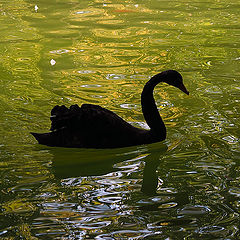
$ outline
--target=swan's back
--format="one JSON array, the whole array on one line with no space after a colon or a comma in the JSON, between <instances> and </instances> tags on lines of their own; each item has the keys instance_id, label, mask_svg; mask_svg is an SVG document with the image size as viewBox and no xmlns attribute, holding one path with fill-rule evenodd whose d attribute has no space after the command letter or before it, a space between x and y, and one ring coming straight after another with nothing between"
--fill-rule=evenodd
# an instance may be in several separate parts
<instances>
[{"instance_id":1,"label":"swan's back","mask_svg":"<svg viewBox=\"0 0 240 240\"><path fill-rule=\"evenodd\" d=\"M83 104L80 108L77 104L71 106L68 108L64 106L56 106L52 109L50 118L52 123L51 124L51 131L62 129L60 128L67 128L80 129L83 131L87 131L88 133L94 131L95 134L101 133L112 132L118 130L115 128L131 128L132 126L117 115L113 112L102 107L98 105L88 104Z\"/></svg>"},{"instance_id":2,"label":"swan's back","mask_svg":"<svg viewBox=\"0 0 240 240\"><path fill-rule=\"evenodd\" d=\"M41 136L34 135L40 143L50 146L81 147L92 148L106 148L130 146L142 139L141 134L148 131L140 129L134 127L125 121L120 117L111 111L101 107L101 106L89 104L84 104L80 107L77 105L73 105L69 108L62 106L55 106L51 112L51 130L52 132L44 134L40 134Z\"/></svg>"}]
</instances>

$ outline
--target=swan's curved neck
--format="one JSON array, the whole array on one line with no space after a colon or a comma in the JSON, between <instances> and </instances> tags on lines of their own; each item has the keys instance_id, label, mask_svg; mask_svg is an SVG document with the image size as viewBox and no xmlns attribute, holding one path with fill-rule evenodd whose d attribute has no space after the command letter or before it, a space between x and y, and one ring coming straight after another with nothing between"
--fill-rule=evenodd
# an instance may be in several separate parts
<instances>
[{"instance_id":1,"label":"swan's curved neck","mask_svg":"<svg viewBox=\"0 0 240 240\"><path fill-rule=\"evenodd\" d=\"M162 82L162 79L158 77L157 78L154 76L148 81L144 87L141 97L142 111L145 119L147 123L151 130L150 131L151 133L161 140L164 140L166 137L166 128L164 123L159 113L153 96L153 92L154 88L158 83Z\"/></svg>"}]
</instances>

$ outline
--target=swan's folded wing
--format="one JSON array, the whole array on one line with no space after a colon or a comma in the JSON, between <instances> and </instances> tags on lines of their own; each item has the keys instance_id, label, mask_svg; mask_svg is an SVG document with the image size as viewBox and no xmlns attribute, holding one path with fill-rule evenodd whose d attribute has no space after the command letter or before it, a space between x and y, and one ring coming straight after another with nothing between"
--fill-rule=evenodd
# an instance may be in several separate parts
<instances>
[{"instance_id":1,"label":"swan's folded wing","mask_svg":"<svg viewBox=\"0 0 240 240\"><path fill-rule=\"evenodd\" d=\"M110 132L108 133L119 131L117 132L122 131L127 128L132 128L132 126L116 114L115 113L111 111L101 107L101 106L89 104L83 104L81 107L81 114L80 114L77 122L83 124L79 127L85 127L90 131L94 131L94 132L98 131L100 134Z\"/></svg>"},{"instance_id":2,"label":"swan's folded wing","mask_svg":"<svg viewBox=\"0 0 240 240\"><path fill-rule=\"evenodd\" d=\"M79 130L90 133L93 132L96 134L101 134L109 132L121 131L127 128L132 128L132 126L117 115L115 113L100 106L91 104L84 104L80 107L77 105L73 105L69 108L62 106L56 106L52 109L51 114L51 129L52 131L64 128Z\"/></svg>"},{"instance_id":3,"label":"swan's folded wing","mask_svg":"<svg viewBox=\"0 0 240 240\"><path fill-rule=\"evenodd\" d=\"M118 147L130 145L133 145L133 141L137 142L138 137L136 133L142 130L137 129L125 121L120 117L113 112L97 105L88 104L84 104L80 107L77 105L72 105L69 109L64 106L58 106L54 107L51 113L52 114L51 121L52 121L51 130L56 133L59 139L57 141L61 142L61 145L72 146L91 147L95 148ZM128 143L127 145L126 140Z\"/></svg>"}]
</instances>

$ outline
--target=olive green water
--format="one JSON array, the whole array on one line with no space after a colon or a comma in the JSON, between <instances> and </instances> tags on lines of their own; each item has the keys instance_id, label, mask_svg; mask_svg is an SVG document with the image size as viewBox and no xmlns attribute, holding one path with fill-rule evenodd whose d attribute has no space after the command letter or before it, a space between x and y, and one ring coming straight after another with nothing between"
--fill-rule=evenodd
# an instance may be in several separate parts
<instances>
[{"instance_id":1,"label":"olive green water","mask_svg":"<svg viewBox=\"0 0 240 240\"><path fill-rule=\"evenodd\" d=\"M0 0L0 205L0 238L5 239L212 239L240 239L240 148L239 141L240 39L239 2L235 0L213 1L163 1L151 0L147 1L61 0L43 1L18 0L6 1ZM155 98L168 130L167 140L161 143L113 150L97 150L52 148L38 145L29 132L34 131L45 132L50 126L49 116L51 108L58 103L68 105L86 103L98 104L108 108L136 126L146 127L141 111L140 95L145 82L153 75L165 69L175 69L181 72L186 86L190 92L190 96L186 96L178 90L163 84L156 87Z\"/></svg>"}]
</instances>

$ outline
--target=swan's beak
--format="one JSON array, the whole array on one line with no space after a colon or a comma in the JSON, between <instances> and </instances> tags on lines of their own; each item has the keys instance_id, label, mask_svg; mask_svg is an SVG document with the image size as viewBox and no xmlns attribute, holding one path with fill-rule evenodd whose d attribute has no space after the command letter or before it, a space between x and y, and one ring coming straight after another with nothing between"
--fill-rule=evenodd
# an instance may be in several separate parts
<instances>
[{"instance_id":1,"label":"swan's beak","mask_svg":"<svg viewBox=\"0 0 240 240\"><path fill-rule=\"evenodd\" d=\"M180 86L177 87L180 89L180 90L188 95L189 95L189 92L186 88L182 82Z\"/></svg>"}]
</instances>

